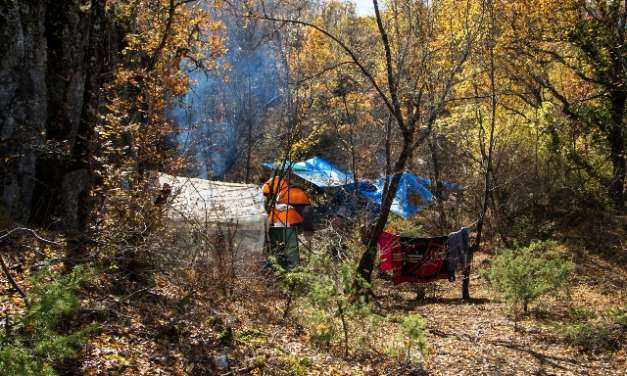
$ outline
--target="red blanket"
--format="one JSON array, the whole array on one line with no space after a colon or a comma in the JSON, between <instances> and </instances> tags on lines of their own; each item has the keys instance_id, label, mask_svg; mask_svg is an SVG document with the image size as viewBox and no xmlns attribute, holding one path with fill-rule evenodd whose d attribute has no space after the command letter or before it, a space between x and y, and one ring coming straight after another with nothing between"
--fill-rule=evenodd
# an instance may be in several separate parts
<instances>
[{"instance_id":1,"label":"red blanket","mask_svg":"<svg viewBox=\"0 0 627 376\"><path fill-rule=\"evenodd\" d=\"M379 238L378 243L380 255L380 270L385 271L392 270L393 281L395 285L405 282L425 283L440 279L444 279L449 278L445 268L446 254L446 243L447 237L419 238L407 237L389 233L384 231Z\"/></svg>"}]
</instances>

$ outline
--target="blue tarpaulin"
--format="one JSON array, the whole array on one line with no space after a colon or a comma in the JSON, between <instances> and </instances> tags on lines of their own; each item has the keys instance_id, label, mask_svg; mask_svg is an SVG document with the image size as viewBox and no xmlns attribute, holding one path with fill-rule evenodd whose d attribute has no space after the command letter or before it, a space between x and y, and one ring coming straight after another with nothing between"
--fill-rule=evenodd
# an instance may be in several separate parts
<instances>
[{"instance_id":1,"label":"blue tarpaulin","mask_svg":"<svg viewBox=\"0 0 627 376\"><path fill-rule=\"evenodd\" d=\"M349 192L357 189L359 194L377 207L381 205L385 180L384 176L373 182L361 179L357 184L353 184L353 177L334 166L330 163L318 157L314 157L303 161L292 164L292 173L320 188L341 187ZM420 211L434 201L434 196L428 188L431 184L431 180L416 175L409 172L403 172L392 206L391 211L405 219L415 216ZM444 183L444 187L448 189L459 189L458 185L450 183ZM265 163L264 166L271 169L280 167L280 164Z\"/></svg>"},{"instance_id":2,"label":"blue tarpaulin","mask_svg":"<svg viewBox=\"0 0 627 376\"><path fill-rule=\"evenodd\" d=\"M423 208L433 202L434 198L431 192L420 182L422 178L408 172L404 172L401 177L397 191L390 210L395 214L405 219L415 216ZM358 188L359 194L378 206L381 205L385 181L385 178L381 178L369 185L360 184ZM391 180L391 176L387 179Z\"/></svg>"},{"instance_id":3,"label":"blue tarpaulin","mask_svg":"<svg viewBox=\"0 0 627 376\"><path fill-rule=\"evenodd\" d=\"M292 173L320 188L338 187L353 183L353 177L332 165L332 164L318 157L314 157L304 161L293 163L291 167ZM264 166L271 169L280 168L280 164L265 163Z\"/></svg>"}]
</instances>

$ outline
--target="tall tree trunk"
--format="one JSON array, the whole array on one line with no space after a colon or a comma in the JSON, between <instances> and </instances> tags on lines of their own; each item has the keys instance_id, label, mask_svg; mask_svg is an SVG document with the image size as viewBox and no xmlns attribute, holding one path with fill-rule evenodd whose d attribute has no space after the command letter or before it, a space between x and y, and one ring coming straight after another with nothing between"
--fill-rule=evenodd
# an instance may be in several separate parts
<instances>
[{"instance_id":1,"label":"tall tree trunk","mask_svg":"<svg viewBox=\"0 0 627 376\"><path fill-rule=\"evenodd\" d=\"M496 30L494 8L494 2L491 0L488 2L490 21L490 38L487 42L489 61L488 72L490 84L490 105L491 113L488 152L486 158L482 161L484 165L484 190L482 200L481 211L477 223L477 234L474 242L469 251L469 255L463 270L462 291L462 298L465 300L470 300L470 294L469 290L470 282L470 276L473 254L480 249L482 239L485 217L488 207L491 189L492 164L494 144L494 134L496 122L497 98L496 93L495 70L496 72L494 46L495 48L495 34Z\"/></svg>"},{"instance_id":2,"label":"tall tree trunk","mask_svg":"<svg viewBox=\"0 0 627 376\"><path fill-rule=\"evenodd\" d=\"M47 55L45 32L46 4L41 1L1 1L0 6L0 81L0 160L0 218L5 217L18 222L26 222L29 216L35 182L36 159L39 151L43 147L47 114L46 65Z\"/></svg>"},{"instance_id":3,"label":"tall tree trunk","mask_svg":"<svg viewBox=\"0 0 627 376\"><path fill-rule=\"evenodd\" d=\"M443 199L443 186L441 180L441 173L439 160L437 152L437 146L435 143L435 134L432 133L428 140L432 163L432 188L436 201L436 205L438 212L438 225L440 232L445 233L448 229L448 227L445 209Z\"/></svg>"},{"instance_id":4,"label":"tall tree trunk","mask_svg":"<svg viewBox=\"0 0 627 376\"><path fill-rule=\"evenodd\" d=\"M366 281L370 282L376 256L377 252L377 241L379 236L383 231L387 222L391 206L395 197L400 180L407 163L411 158L413 150L411 146L412 140L407 135L403 142L403 146L400 154L394 166L392 178L384 194L379 214L376 221L370 230L368 239L367 248L360 260L358 268L360 274Z\"/></svg>"},{"instance_id":5,"label":"tall tree trunk","mask_svg":"<svg viewBox=\"0 0 627 376\"><path fill-rule=\"evenodd\" d=\"M13 220L21 222L31 221L38 224L81 233L86 229L92 205L89 193L94 182L92 158L95 149L94 130L101 104L99 97L106 71L114 64L107 54L118 47L111 21L106 12L106 0L76 1L5 1L0 3L0 41L3 55L0 59L0 152L3 157L9 157L10 163L0 172L0 211Z\"/></svg>"},{"instance_id":6,"label":"tall tree trunk","mask_svg":"<svg viewBox=\"0 0 627 376\"><path fill-rule=\"evenodd\" d=\"M62 220L56 227L81 233L85 230L92 203L88 196L95 179L91 160L94 150L94 132L99 106L99 91L103 83L103 70L106 66L105 49L107 25L105 0L92 0L86 11L81 2L75 1L63 3L52 1L47 2L46 33L48 56L46 78L48 108L46 130L46 142L54 152L42 153L37 160L37 183L33 195L34 205L31 209L31 221L48 226L56 217Z\"/></svg>"}]
</instances>

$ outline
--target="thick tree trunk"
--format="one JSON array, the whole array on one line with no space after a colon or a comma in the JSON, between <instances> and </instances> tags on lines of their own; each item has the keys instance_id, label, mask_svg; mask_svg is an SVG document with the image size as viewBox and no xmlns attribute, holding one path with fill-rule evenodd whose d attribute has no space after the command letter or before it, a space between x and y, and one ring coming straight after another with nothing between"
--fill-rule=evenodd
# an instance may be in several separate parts
<instances>
[{"instance_id":1,"label":"thick tree trunk","mask_svg":"<svg viewBox=\"0 0 627 376\"><path fill-rule=\"evenodd\" d=\"M358 269L360 274L366 281L370 282L377 252L377 241L380 235L383 231L387 222L391 206L394 198L403 172L408 162L412 155L411 139L405 138L403 143L403 147L397 161L394 166L392 178L383 198L379 214L376 221L370 230L367 244L367 248L360 260Z\"/></svg>"},{"instance_id":2,"label":"thick tree trunk","mask_svg":"<svg viewBox=\"0 0 627 376\"><path fill-rule=\"evenodd\" d=\"M47 115L46 64L47 59L44 21L46 16L46 3L38 1L10 1L2 0L0 6L0 63L0 216L19 222L27 222L32 204L32 195L35 183L36 158L44 143L44 133Z\"/></svg>"},{"instance_id":3,"label":"thick tree trunk","mask_svg":"<svg viewBox=\"0 0 627 376\"><path fill-rule=\"evenodd\" d=\"M93 0L85 7L84 1L3 1L0 5L0 13L5 20L0 27L3 56L0 60L0 153L11 162L3 168L0 189L0 206L9 219L20 222L30 221L45 226L53 226L59 229L82 232L86 227L91 207L89 193L94 182L92 159L94 148L94 132L99 104L99 92L103 83L103 72L111 62L105 55L112 40L106 32L110 30L105 8L106 0Z\"/></svg>"},{"instance_id":4,"label":"thick tree trunk","mask_svg":"<svg viewBox=\"0 0 627 376\"><path fill-rule=\"evenodd\" d=\"M62 3L49 1L46 20L46 32L48 53L47 76L46 80L48 89L48 119L46 129L46 143L57 148L54 153L42 153L37 161L37 183L34 193L35 206L31 209L31 220L42 225L48 225L55 217L62 220L57 227L67 230L84 231L90 206L88 198L94 178L90 162L93 150L95 115L97 108L97 94L101 83L100 74L104 59L102 46L104 23L104 1L93 1L89 10L83 10L79 2Z\"/></svg>"}]
</instances>

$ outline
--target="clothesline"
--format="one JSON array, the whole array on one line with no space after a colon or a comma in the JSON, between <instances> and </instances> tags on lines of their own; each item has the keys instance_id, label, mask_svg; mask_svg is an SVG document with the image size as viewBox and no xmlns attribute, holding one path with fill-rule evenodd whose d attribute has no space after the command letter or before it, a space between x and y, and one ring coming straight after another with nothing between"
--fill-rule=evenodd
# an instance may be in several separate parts
<instances>
[{"instance_id":1,"label":"clothesline","mask_svg":"<svg viewBox=\"0 0 627 376\"><path fill-rule=\"evenodd\" d=\"M410 237L384 231L379 237L378 242L380 257L379 270L386 272L392 271L394 285L406 282L423 283L431 282L440 279L447 279L454 282L456 272L469 261L469 232L476 224L463 228L446 236L430 237Z\"/></svg>"}]
</instances>

